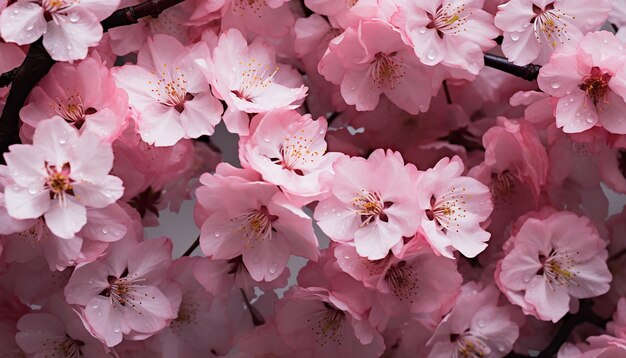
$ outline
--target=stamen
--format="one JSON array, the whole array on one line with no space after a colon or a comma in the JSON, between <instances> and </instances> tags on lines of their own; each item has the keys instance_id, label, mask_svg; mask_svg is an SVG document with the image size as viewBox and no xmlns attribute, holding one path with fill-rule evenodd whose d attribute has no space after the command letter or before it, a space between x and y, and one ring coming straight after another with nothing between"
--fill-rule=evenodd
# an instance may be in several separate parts
<instances>
[{"instance_id":1,"label":"stamen","mask_svg":"<svg viewBox=\"0 0 626 358\"><path fill-rule=\"evenodd\" d=\"M280 68L276 66L272 71L269 66L264 66L253 58L245 65L246 69L241 73L237 87L237 88L231 91L234 95L243 100L254 103L255 98L259 96L272 82L274 77ZM243 66L243 62L239 62L239 65Z\"/></svg>"},{"instance_id":2,"label":"stamen","mask_svg":"<svg viewBox=\"0 0 626 358\"><path fill-rule=\"evenodd\" d=\"M579 85L579 88L585 92L586 92L588 98L589 98L593 101L594 105L596 105L601 102L603 103L607 103L607 96L609 89L608 82L610 81L611 77L608 73L603 73L599 67L593 67L589 75L583 78L583 83Z\"/></svg>"},{"instance_id":3,"label":"stamen","mask_svg":"<svg viewBox=\"0 0 626 358\"><path fill-rule=\"evenodd\" d=\"M416 274L412 269L412 267L407 265L406 261L401 261L398 263L391 266L385 275L385 279L390 287L392 293L401 301L408 300L413 304L413 298L417 293L418 286Z\"/></svg>"},{"instance_id":4,"label":"stamen","mask_svg":"<svg viewBox=\"0 0 626 358\"><path fill-rule=\"evenodd\" d=\"M459 219L463 220L466 216L466 211L463 207L467 202L467 195L463 194L466 190L465 188L457 189L459 188L452 187L449 192L445 193L438 199L433 196L431 199L431 209L426 211L427 218L432 221L433 219L439 228L441 230L445 233L449 230L453 230L458 233L461 225Z\"/></svg>"},{"instance_id":5,"label":"stamen","mask_svg":"<svg viewBox=\"0 0 626 358\"><path fill-rule=\"evenodd\" d=\"M257 241L272 240L272 232L276 232L276 229L272 227L272 223L278 219L278 217L269 213L267 207L263 206L259 209L250 212L230 220L235 222L239 222L237 231L242 233L242 238L246 240L246 245L253 246Z\"/></svg>"},{"instance_id":6,"label":"stamen","mask_svg":"<svg viewBox=\"0 0 626 358\"><path fill-rule=\"evenodd\" d=\"M379 194L376 192L371 193L364 190L361 190L353 200L352 206L355 213L361 217L361 226L365 226L377 218L387 223L388 218L384 212L384 208L388 208L394 203L390 202L383 202Z\"/></svg>"},{"instance_id":7,"label":"stamen","mask_svg":"<svg viewBox=\"0 0 626 358\"><path fill-rule=\"evenodd\" d=\"M401 58L397 56L397 52L393 52L388 54L379 53L375 55L375 59L370 69L370 77L374 83L378 88L393 89L403 77L405 73L403 67L403 62Z\"/></svg>"},{"instance_id":8,"label":"stamen","mask_svg":"<svg viewBox=\"0 0 626 358\"><path fill-rule=\"evenodd\" d=\"M533 24L533 28L535 35L537 41L541 44L543 43L543 39L555 49L559 44L563 44L571 39L567 30L568 22L563 19L575 19L575 16L569 16L559 9L555 9L553 3L546 5L544 10L541 9L534 5L533 10L537 16L534 19Z\"/></svg>"},{"instance_id":9,"label":"stamen","mask_svg":"<svg viewBox=\"0 0 626 358\"><path fill-rule=\"evenodd\" d=\"M457 35L466 30L467 18L473 13L469 12L466 12L465 4L457 5L448 4L445 6L440 5L435 14L434 15L428 14L431 20L431 21L427 26L428 29L436 29L438 34L442 39L444 35Z\"/></svg>"},{"instance_id":10,"label":"stamen","mask_svg":"<svg viewBox=\"0 0 626 358\"><path fill-rule=\"evenodd\" d=\"M317 336L315 342L323 346L331 342L341 345L342 331L341 331L345 318L345 313L325 302L324 303L325 310L315 325L310 326ZM311 321L309 318L307 322Z\"/></svg>"}]
</instances>

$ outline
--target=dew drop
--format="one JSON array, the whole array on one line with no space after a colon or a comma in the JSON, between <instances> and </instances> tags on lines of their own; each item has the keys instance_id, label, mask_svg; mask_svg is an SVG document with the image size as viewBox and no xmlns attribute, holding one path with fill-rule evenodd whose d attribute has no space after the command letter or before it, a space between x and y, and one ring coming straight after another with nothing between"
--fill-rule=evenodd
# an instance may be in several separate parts
<instances>
[{"instance_id":1,"label":"dew drop","mask_svg":"<svg viewBox=\"0 0 626 358\"><path fill-rule=\"evenodd\" d=\"M580 117L581 115L580 111L579 113L578 111L576 114L576 117Z\"/></svg>"},{"instance_id":2,"label":"dew drop","mask_svg":"<svg viewBox=\"0 0 626 358\"><path fill-rule=\"evenodd\" d=\"M325 130L323 129L322 128L319 132L320 135L324 135L325 134Z\"/></svg>"},{"instance_id":3,"label":"dew drop","mask_svg":"<svg viewBox=\"0 0 626 358\"><path fill-rule=\"evenodd\" d=\"M518 41L520 37L520 34L518 33L512 33L511 36L510 35L512 41Z\"/></svg>"},{"instance_id":4,"label":"dew drop","mask_svg":"<svg viewBox=\"0 0 626 358\"><path fill-rule=\"evenodd\" d=\"M270 143L272 141L268 138L264 138L264 142L266 143Z\"/></svg>"},{"instance_id":5,"label":"dew drop","mask_svg":"<svg viewBox=\"0 0 626 358\"><path fill-rule=\"evenodd\" d=\"M93 309L98 309L99 305L98 307L98 304L94 303L92 306Z\"/></svg>"},{"instance_id":6,"label":"dew drop","mask_svg":"<svg viewBox=\"0 0 626 358\"><path fill-rule=\"evenodd\" d=\"M484 320L480 320L478 321L478 325L480 328L484 328L485 326L485 322Z\"/></svg>"},{"instance_id":7,"label":"dew drop","mask_svg":"<svg viewBox=\"0 0 626 358\"><path fill-rule=\"evenodd\" d=\"M72 49L72 45L71 44L67 44L66 47L67 50L71 50Z\"/></svg>"},{"instance_id":8,"label":"dew drop","mask_svg":"<svg viewBox=\"0 0 626 358\"><path fill-rule=\"evenodd\" d=\"M108 234L110 231L108 227L103 227L101 231L102 231L103 234Z\"/></svg>"},{"instance_id":9,"label":"dew drop","mask_svg":"<svg viewBox=\"0 0 626 358\"><path fill-rule=\"evenodd\" d=\"M70 22L75 23L79 21L80 17L77 13L74 12L70 14L69 15L68 17Z\"/></svg>"},{"instance_id":10,"label":"dew drop","mask_svg":"<svg viewBox=\"0 0 626 358\"><path fill-rule=\"evenodd\" d=\"M426 33L426 28L420 28L419 31L419 33L423 34Z\"/></svg>"},{"instance_id":11,"label":"dew drop","mask_svg":"<svg viewBox=\"0 0 626 358\"><path fill-rule=\"evenodd\" d=\"M498 351L503 352L507 349L502 345L498 345L497 347Z\"/></svg>"},{"instance_id":12,"label":"dew drop","mask_svg":"<svg viewBox=\"0 0 626 358\"><path fill-rule=\"evenodd\" d=\"M343 258L346 260L349 260L351 257L352 256L346 254L346 256L345 254Z\"/></svg>"},{"instance_id":13,"label":"dew drop","mask_svg":"<svg viewBox=\"0 0 626 358\"><path fill-rule=\"evenodd\" d=\"M278 270L278 264L275 263L271 265L269 269L269 273L271 274L275 274Z\"/></svg>"},{"instance_id":14,"label":"dew drop","mask_svg":"<svg viewBox=\"0 0 626 358\"><path fill-rule=\"evenodd\" d=\"M113 330L116 334L117 333L121 332L121 328L120 326L116 324L116 326L115 324Z\"/></svg>"},{"instance_id":15,"label":"dew drop","mask_svg":"<svg viewBox=\"0 0 626 358\"><path fill-rule=\"evenodd\" d=\"M219 237L220 237L221 233L219 232L215 232L214 235L216 238Z\"/></svg>"},{"instance_id":16,"label":"dew drop","mask_svg":"<svg viewBox=\"0 0 626 358\"><path fill-rule=\"evenodd\" d=\"M28 25L25 29L27 31L31 31L34 27L34 25L30 24L32 25Z\"/></svg>"},{"instance_id":17,"label":"dew drop","mask_svg":"<svg viewBox=\"0 0 626 358\"><path fill-rule=\"evenodd\" d=\"M92 278L88 280L89 285L90 284L93 284L94 283L94 279Z\"/></svg>"},{"instance_id":18,"label":"dew drop","mask_svg":"<svg viewBox=\"0 0 626 358\"><path fill-rule=\"evenodd\" d=\"M530 280L530 277L526 277L523 279L524 283L526 283L530 282L531 278Z\"/></svg>"},{"instance_id":19,"label":"dew drop","mask_svg":"<svg viewBox=\"0 0 626 358\"><path fill-rule=\"evenodd\" d=\"M525 23L524 28L528 28L530 25L530 23Z\"/></svg>"},{"instance_id":20,"label":"dew drop","mask_svg":"<svg viewBox=\"0 0 626 358\"><path fill-rule=\"evenodd\" d=\"M427 54L427 58L430 60L434 60L436 58L436 54L435 50L431 50L433 49L429 50Z\"/></svg>"},{"instance_id":21,"label":"dew drop","mask_svg":"<svg viewBox=\"0 0 626 358\"><path fill-rule=\"evenodd\" d=\"M16 8L12 10L13 15L14 14L18 14L19 13L19 9Z\"/></svg>"},{"instance_id":22,"label":"dew drop","mask_svg":"<svg viewBox=\"0 0 626 358\"><path fill-rule=\"evenodd\" d=\"M592 116L588 116L590 117L587 117L586 121L589 123L593 123L594 122L594 118Z\"/></svg>"},{"instance_id":23,"label":"dew drop","mask_svg":"<svg viewBox=\"0 0 626 358\"><path fill-rule=\"evenodd\" d=\"M552 88L554 89L558 89L560 87L560 83L556 82L553 82L551 85Z\"/></svg>"},{"instance_id":24,"label":"dew drop","mask_svg":"<svg viewBox=\"0 0 626 358\"><path fill-rule=\"evenodd\" d=\"M67 143L67 139L63 138L61 138L58 140L59 144L63 145Z\"/></svg>"},{"instance_id":25,"label":"dew drop","mask_svg":"<svg viewBox=\"0 0 626 358\"><path fill-rule=\"evenodd\" d=\"M28 188L28 192L32 195L37 194L38 192L38 191L37 187L33 186L32 186Z\"/></svg>"}]
</instances>

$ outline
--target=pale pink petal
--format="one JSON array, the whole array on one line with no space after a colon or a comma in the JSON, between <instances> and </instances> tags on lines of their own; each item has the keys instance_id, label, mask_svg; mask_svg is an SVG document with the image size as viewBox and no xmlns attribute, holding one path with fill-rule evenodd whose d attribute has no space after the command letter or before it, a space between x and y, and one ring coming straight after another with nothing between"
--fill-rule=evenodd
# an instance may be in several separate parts
<instances>
[{"instance_id":1,"label":"pale pink petal","mask_svg":"<svg viewBox=\"0 0 626 358\"><path fill-rule=\"evenodd\" d=\"M289 247L285 241L278 237L271 240L266 240L258 241L252 244L252 247L243 251L243 261L252 278L257 281L271 281L277 278L283 271L287 263L290 253Z\"/></svg>"},{"instance_id":2,"label":"pale pink petal","mask_svg":"<svg viewBox=\"0 0 626 358\"><path fill-rule=\"evenodd\" d=\"M185 132L180 123L180 115L175 108L166 106L159 103L155 103L146 107L143 111L139 121L139 130L142 140L148 143L157 146L171 146L175 144L184 137Z\"/></svg>"},{"instance_id":3,"label":"pale pink petal","mask_svg":"<svg viewBox=\"0 0 626 358\"><path fill-rule=\"evenodd\" d=\"M46 28L46 21L44 18L44 10L38 3L21 1L14 3L1 12L0 17L0 34L5 41L14 42L20 45L29 44L36 41L44 32Z\"/></svg>"},{"instance_id":4,"label":"pale pink petal","mask_svg":"<svg viewBox=\"0 0 626 358\"><path fill-rule=\"evenodd\" d=\"M543 276L537 276L532 279L527 288L524 300L535 307L540 319L545 320L550 320L555 323L561 319L569 310L569 304L570 298L567 292L566 288L556 285L556 287L551 287Z\"/></svg>"},{"instance_id":5,"label":"pale pink petal","mask_svg":"<svg viewBox=\"0 0 626 358\"><path fill-rule=\"evenodd\" d=\"M109 175L96 184L85 181L79 182L73 185L73 189L76 195L76 200L83 205L95 208L103 208L117 201L123 194L123 184L121 178Z\"/></svg>"},{"instance_id":6,"label":"pale pink petal","mask_svg":"<svg viewBox=\"0 0 626 358\"><path fill-rule=\"evenodd\" d=\"M185 107L181 115L180 120L185 132L186 136L190 138L197 138L202 135L209 135L213 134L215 126L221 121L221 117L223 110L222 103L209 93L203 93L196 97L192 100L185 102Z\"/></svg>"},{"instance_id":7,"label":"pale pink petal","mask_svg":"<svg viewBox=\"0 0 626 358\"><path fill-rule=\"evenodd\" d=\"M33 144L40 150L44 151L45 158L51 165L55 165L59 168L70 161L70 147L78 142L78 132L60 117L53 117L52 119L46 120L41 122L37 125L33 139Z\"/></svg>"},{"instance_id":8,"label":"pale pink petal","mask_svg":"<svg viewBox=\"0 0 626 358\"><path fill-rule=\"evenodd\" d=\"M123 335L122 331L124 318L122 310L113 306L109 298L102 296L96 296L87 304L84 312L86 320L93 329L104 342L107 346L112 347L118 344L122 341Z\"/></svg>"},{"instance_id":9,"label":"pale pink petal","mask_svg":"<svg viewBox=\"0 0 626 358\"><path fill-rule=\"evenodd\" d=\"M96 46L102 37L103 30L96 16L89 12L76 6L72 11L76 15L68 15L52 14L56 21L52 21L48 22L47 31L44 37L43 42L44 46L54 60L59 61L70 61L85 58L89 47ZM80 33L80 36L75 35ZM75 21L71 20L78 19Z\"/></svg>"},{"instance_id":10,"label":"pale pink petal","mask_svg":"<svg viewBox=\"0 0 626 358\"><path fill-rule=\"evenodd\" d=\"M48 190L44 190L31 194L28 189L23 188L16 186L8 186L4 191L6 208L9 215L17 219L30 219L37 218L47 212L51 206L50 193Z\"/></svg>"},{"instance_id":11,"label":"pale pink petal","mask_svg":"<svg viewBox=\"0 0 626 358\"><path fill-rule=\"evenodd\" d=\"M558 101L555 112L557 127L562 127L565 133L580 133L593 127L598 121L598 114L594 104L586 95L583 91L576 89L570 94L560 98Z\"/></svg>"},{"instance_id":12,"label":"pale pink petal","mask_svg":"<svg viewBox=\"0 0 626 358\"><path fill-rule=\"evenodd\" d=\"M86 223L86 210L84 206L79 204L71 197L66 195L64 201L57 200L50 202L50 208L44 215L48 228L57 236L68 239L73 237Z\"/></svg>"}]
</instances>

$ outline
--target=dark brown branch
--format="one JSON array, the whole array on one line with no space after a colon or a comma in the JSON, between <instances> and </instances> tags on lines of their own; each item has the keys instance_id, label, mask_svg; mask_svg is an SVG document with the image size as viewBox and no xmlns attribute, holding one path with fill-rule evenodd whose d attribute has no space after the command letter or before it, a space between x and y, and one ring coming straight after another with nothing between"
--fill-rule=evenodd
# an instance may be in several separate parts
<instances>
[{"instance_id":1,"label":"dark brown branch","mask_svg":"<svg viewBox=\"0 0 626 358\"><path fill-rule=\"evenodd\" d=\"M5 87L11 84L19 67L17 67L0 75L0 88Z\"/></svg>"},{"instance_id":2,"label":"dark brown branch","mask_svg":"<svg viewBox=\"0 0 626 358\"><path fill-rule=\"evenodd\" d=\"M513 75L524 79L529 81L533 81L537 79L541 66L537 65L531 64L524 66L519 66L514 64L510 62L504 57L499 56L487 53L484 56L485 65Z\"/></svg>"},{"instance_id":3,"label":"dark brown branch","mask_svg":"<svg viewBox=\"0 0 626 358\"><path fill-rule=\"evenodd\" d=\"M250 313L254 326L259 326L265 324L265 320L258 310L251 304L243 288L240 289L240 290L242 294L246 307Z\"/></svg>"},{"instance_id":4,"label":"dark brown branch","mask_svg":"<svg viewBox=\"0 0 626 358\"><path fill-rule=\"evenodd\" d=\"M182 255L183 256L190 256L193 252L199 245L200 235L198 235L198 236L192 244Z\"/></svg>"},{"instance_id":5,"label":"dark brown branch","mask_svg":"<svg viewBox=\"0 0 626 358\"><path fill-rule=\"evenodd\" d=\"M24 62L16 69L9 72L14 72L12 80L13 84L6 101L4 109L0 118L0 149L3 153L8 151L8 147L12 144L19 143L19 113L32 89L48 72L55 62L49 55L43 46L41 38L31 45ZM147 16L156 16L166 9L184 1L182 0L149 0L138 5L125 8L116 11L101 23L105 32L111 28L137 23L138 19ZM3 74L0 81L9 81L7 74ZM4 163L4 158L0 155L0 163Z\"/></svg>"}]
</instances>

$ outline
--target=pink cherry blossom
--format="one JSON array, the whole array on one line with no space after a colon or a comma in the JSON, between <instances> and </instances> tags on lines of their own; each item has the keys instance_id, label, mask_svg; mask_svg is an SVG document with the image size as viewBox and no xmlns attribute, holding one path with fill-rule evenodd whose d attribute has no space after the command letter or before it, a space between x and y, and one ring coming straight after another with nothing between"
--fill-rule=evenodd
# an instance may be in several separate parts
<instances>
[{"instance_id":1,"label":"pink cherry blossom","mask_svg":"<svg viewBox=\"0 0 626 358\"><path fill-rule=\"evenodd\" d=\"M251 123L252 134L248 137L242 137L240 145L242 149L244 158L249 167L259 172L265 180L279 186L286 194L301 197L306 201L310 201L317 196L328 192L334 174L332 164L344 154L338 153L326 153L327 147L324 138L327 131L327 124L323 116L314 121L309 115L302 116L291 110L278 110L264 114L260 114L254 117Z\"/></svg>"},{"instance_id":2,"label":"pink cherry blossom","mask_svg":"<svg viewBox=\"0 0 626 358\"><path fill-rule=\"evenodd\" d=\"M126 65L116 69L112 73L118 86L128 91L130 104L138 110L137 129L144 141L157 146L171 146L183 138L196 138L202 135L211 135L214 131L214 127L220 120L223 109L218 100L209 93L208 84L202 77L196 74L197 68L193 62L191 52L176 39L170 36L158 34L148 40L146 44L139 53L137 65Z\"/></svg>"},{"instance_id":3,"label":"pink cherry blossom","mask_svg":"<svg viewBox=\"0 0 626 358\"><path fill-rule=\"evenodd\" d=\"M334 163L335 176L332 183L331 196L319 202L315 210L314 217L320 227L332 240L354 245L358 254L371 260L383 259L391 249L397 253L403 246L403 237L412 237L417 230L420 216L416 200L414 181L417 174L416 168L410 164L405 165L400 153L380 149L373 152L368 159L357 157L342 157Z\"/></svg>"},{"instance_id":4,"label":"pink cherry blossom","mask_svg":"<svg viewBox=\"0 0 626 358\"><path fill-rule=\"evenodd\" d=\"M106 66L94 55L76 64L60 63L55 64L47 75L31 93L28 104L20 111L20 115L25 124L34 128L41 121L58 115L81 132L91 132L108 141L112 141L118 137L127 124L128 110L128 95L122 90L117 88Z\"/></svg>"},{"instance_id":5,"label":"pink cherry blossom","mask_svg":"<svg viewBox=\"0 0 626 358\"><path fill-rule=\"evenodd\" d=\"M437 1L406 1L406 7L399 7L399 12L395 16L397 24L404 29L411 40L415 53L424 64L432 66L441 63L447 66L466 70L475 75L483 68L483 53L495 46L494 38L498 36L499 32L493 24L493 16L487 12L482 10L483 1L466 0L462 1L439 0Z\"/></svg>"},{"instance_id":6,"label":"pink cherry blossom","mask_svg":"<svg viewBox=\"0 0 626 358\"><path fill-rule=\"evenodd\" d=\"M291 294L276 304L276 325L278 334L292 349L313 352L313 357L322 357L334 354L341 356L376 357L381 355L384 349L384 345L381 334L368 325L364 317L353 311L338 298L319 288L300 289L289 292Z\"/></svg>"},{"instance_id":7,"label":"pink cherry blossom","mask_svg":"<svg viewBox=\"0 0 626 358\"><path fill-rule=\"evenodd\" d=\"M226 1L222 11L222 26L225 30L225 33L229 29L237 29L249 38L254 37L254 34L263 36L276 37L286 36L290 31L295 20L294 17L286 0L271 0L259 1L239 0ZM218 3L224 0L216 1Z\"/></svg>"},{"instance_id":8,"label":"pink cherry blossom","mask_svg":"<svg viewBox=\"0 0 626 358\"><path fill-rule=\"evenodd\" d=\"M389 23L378 20L364 20L359 23L357 28L351 27L332 40L318 67L319 72L329 81L341 86L341 93L347 104L354 105L358 111L370 111L376 108L381 94L385 95L389 100L402 109L412 114L426 111L430 103L431 93L431 70L419 62L413 52L413 48L404 40L401 31Z\"/></svg>"},{"instance_id":9,"label":"pink cherry blossom","mask_svg":"<svg viewBox=\"0 0 626 358\"><path fill-rule=\"evenodd\" d=\"M180 303L180 288L166 279L165 274L171 261L172 243L164 237L137 243L122 241L111 247L110 255L77 268L73 273L65 289L65 296L68 303L79 306L84 317L94 335L111 347L120 343L124 335L147 337L164 328L170 320L174 319Z\"/></svg>"},{"instance_id":10,"label":"pink cherry blossom","mask_svg":"<svg viewBox=\"0 0 626 358\"><path fill-rule=\"evenodd\" d=\"M428 344L434 346L427 358L450 357L487 357L502 358L510 351L519 334L519 327L512 318L514 311L512 306L498 306L498 299L499 293L494 286L480 287L483 285L473 282L469 282L464 285L452 311L442 319Z\"/></svg>"},{"instance_id":11,"label":"pink cherry blossom","mask_svg":"<svg viewBox=\"0 0 626 358\"><path fill-rule=\"evenodd\" d=\"M201 223L201 231L200 242L202 250L207 256L216 259L231 259L240 255L252 278L258 281L271 281L281 275L291 254L314 260L318 257L317 247L318 243L314 235L311 220L301 209L289 202L288 198L274 185L265 182L251 181L235 176L221 176L219 170L215 175L205 174L200 178L202 185L196 192L201 213L198 218Z\"/></svg>"},{"instance_id":12,"label":"pink cherry blossom","mask_svg":"<svg viewBox=\"0 0 626 358\"><path fill-rule=\"evenodd\" d=\"M28 355L45 357L63 354L67 356L78 356L83 355L91 357L110 357L108 350L102 343L92 336L84 326L77 313L59 296L55 295L50 299L49 312L37 312L29 313L21 317L17 324L19 331L16 335L16 342Z\"/></svg>"},{"instance_id":13,"label":"pink cherry blossom","mask_svg":"<svg viewBox=\"0 0 626 358\"><path fill-rule=\"evenodd\" d=\"M511 0L499 6L495 19L495 25L504 32L504 39L502 45L502 50L508 59L519 65L534 63L542 65L547 63L554 50L566 46L576 45L587 32L597 30L606 20L611 7L611 0L600 0L593 3L577 0Z\"/></svg>"},{"instance_id":14,"label":"pink cherry blossom","mask_svg":"<svg viewBox=\"0 0 626 358\"><path fill-rule=\"evenodd\" d=\"M21 45L33 43L43 35L43 45L54 60L61 61L71 61L86 58L88 48L97 45L102 37L103 31L100 21L107 17L116 10L119 4L119 0L92 0L76 2L65 0L19 0L10 5L0 13L0 35L7 41Z\"/></svg>"},{"instance_id":15,"label":"pink cherry blossom","mask_svg":"<svg viewBox=\"0 0 626 358\"><path fill-rule=\"evenodd\" d=\"M35 131L32 145L13 145L5 156L11 178L14 183L6 187L4 192L7 212L13 217L19 219L34 219L43 215L47 225L54 234L62 238L71 239L87 222L86 207L103 208L115 202L122 195L123 189L120 179L108 174L112 166L113 154L110 145L103 142L93 133L85 132L81 135L62 118L55 117L39 123Z\"/></svg>"},{"instance_id":16,"label":"pink cherry blossom","mask_svg":"<svg viewBox=\"0 0 626 358\"><path fill-rule=\"evenodd\" d=\"M204 59L197 60L204 65L206 74L211 83L213 92L218 98L226 102L228 107L224 115L224 121L229 131L243 135L249 134L249 122L248 113L263 113L282 108L296 109L299 105L295 103L306 96L307 90L299 77L290 66L277 64L274 49L259 39L249 44L237 29L231 29L224 32L219 38L217 45L214 49L211 61Z\"/></svg>"},{"instance_id":17,"label":"pink cherry blossom","mask_svg":"<svg viewBox=\"0 0 626 358\"><path fill-rule=\"evenodd\" d=\"M598 296L608 291L611 275L605 262L607 254L605 247L606 243L599 237L596 230L587 218L578 216L570 212L548 212L537 218L530 217L525 220L517 233L511 238L512 243L504 258L498 264L496 275L496 283L511 302L521 307L525 314L532 315L540 319L556 322L568 312L572 298L585 298Z\"/></svg>"},{"instance_id":18,"label":"pink cherry blossom","mask_svg":"<svg viewBox=\"0 0 626 358\"><path fill-rule=\"evenodd\" d=\"M428 169L421 177L417 185L419 208L424 211L421 221L421 230L430 244L436 252L447 257L453 258L453 250L457 250L466 257L474 257L484 250L490 237L490 233L486 232L480 225L491 215L493 205L489 188L472 177L461 176L464 170L463 162L457 157L441 159L432 169Z\"/></svg>"}]
</instances>

